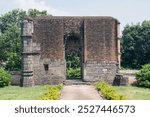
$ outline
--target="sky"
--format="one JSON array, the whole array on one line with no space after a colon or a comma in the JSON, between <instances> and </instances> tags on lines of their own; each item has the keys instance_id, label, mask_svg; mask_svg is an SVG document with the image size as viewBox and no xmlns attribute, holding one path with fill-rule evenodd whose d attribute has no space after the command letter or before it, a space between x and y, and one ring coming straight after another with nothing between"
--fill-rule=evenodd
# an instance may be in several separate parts
<instances>
[{"instance_id":1,"label":"sky","mask_svg":"<svg viewBox=\"0 0 150 117\"><path fill-rule=\"evenodd\" d=\"M121 24L121 32L126 24L131 24L131 23L135 24L139 22L141 22L145 20L150 20L150 0L0 0L0 15L12 10L18 8L26 10L33 8L35 8L39 10L47 10L49 14L51 14L54 16L111 16L119 20Z\"/></svg>"}]
</instances>

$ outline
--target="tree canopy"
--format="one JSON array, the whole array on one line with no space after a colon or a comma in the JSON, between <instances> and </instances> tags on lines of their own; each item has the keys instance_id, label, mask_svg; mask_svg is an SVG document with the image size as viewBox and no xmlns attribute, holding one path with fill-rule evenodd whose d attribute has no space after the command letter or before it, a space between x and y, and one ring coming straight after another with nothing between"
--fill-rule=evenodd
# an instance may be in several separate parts
<instances>
[{"instance_id":1,"label":"tree canopy","mask_svg":"<svg viewBox=\"0 0 150 117\"><path fill-rule=\"evenodd\" d=\"M121 44L122 60L122 66L125 67L137 69L141 68L141 66L145 64L150 62L150 21L143 21L141 24L139 23L135 25L134 24L130 25L126 25L123 31L122 36Z\"/></svg>"},{"instance_id":2,"label":"tree canopy","mask_svg":"<svg viewBox=\"0 0 150 117\"><path fill-rule=\"evenodd\" d=\"M16 9L9 12L4 14L5 15L0 16L0 66L1 66L8 70L19 70L21 67L21 41L20 37L21 31L20 25L22 21L25 16L29 16L33 18L39 16L44 16L48 15L47 11L41 11L34 9L30 9L27 11L25 11L20 9Z\"/></svg>"}]
</instances>

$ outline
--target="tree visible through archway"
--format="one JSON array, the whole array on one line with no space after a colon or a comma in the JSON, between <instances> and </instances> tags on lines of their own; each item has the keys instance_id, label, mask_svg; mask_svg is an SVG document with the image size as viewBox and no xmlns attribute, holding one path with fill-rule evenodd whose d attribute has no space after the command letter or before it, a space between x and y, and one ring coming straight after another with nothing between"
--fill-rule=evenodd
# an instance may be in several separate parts
<instances>
[{"instance_id":1,"label":"tree visible through archway","mask_svg":"<svg viewBox=\"0 0 150 117\"><path fill-rule=\"evenodd\" d=\"M68 80L70 78L81 78L81 68L80 61L80 57L77 52L73 51L74 52L70 52L66 57L66 63L67 61L66 65L67 69L66 72Z\"/></svg>"}]
</instances>

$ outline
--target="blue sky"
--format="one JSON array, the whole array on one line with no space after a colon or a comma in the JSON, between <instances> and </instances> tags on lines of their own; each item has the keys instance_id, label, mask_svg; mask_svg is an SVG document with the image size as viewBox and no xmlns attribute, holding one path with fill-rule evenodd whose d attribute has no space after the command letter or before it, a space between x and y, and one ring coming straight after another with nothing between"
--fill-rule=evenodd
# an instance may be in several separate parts
<instances>
[{"instance_id":1,"label":"blue sky","mask_svg":"<svg viewBox=\"0 0 150 117\"><path fill-rule=\"evenodd\" d=\"M150 9L150 0L1 0L0 3L0 14L3 14L13 9L20 8L26 10L31 8L35 8L41 10L46 10L51 14L55 16L111 16L117 18L121 23L121 30L123 30L123 28L127 23L129 24L133 23L136 24L137 22L141 22L144 20L150 20L150 13L149 15Z\"/></svg>"}]
</instances>

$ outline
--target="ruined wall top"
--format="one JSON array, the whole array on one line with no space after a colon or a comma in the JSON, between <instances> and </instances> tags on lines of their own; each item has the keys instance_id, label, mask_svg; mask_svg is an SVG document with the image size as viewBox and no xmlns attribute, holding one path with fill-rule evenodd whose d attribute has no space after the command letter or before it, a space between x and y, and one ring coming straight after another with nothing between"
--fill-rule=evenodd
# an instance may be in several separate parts
<instances>
[{"instance_id":1,"label":"ruined wall top","mask_svg":"<svg viewBox=\"0 0 150 117\"><path fill-rule=\"evenodd\" d=\"M99 61L103 60L112 61L117 61L117 55L118 57L117 49L118 45L117 44L117 24L119 24L118 20L112 17L102 16L94 16L90 17L86 16L82 17L53 16L41 16L43 17L38 17L34 19L33 20L34 27L33 40L34 43L39 43L41 47L41 54L42 58L44 58L59 59L64 60L64 53L65 39L72 34L78 38L82 41L83 41L84 55L84 62L89 61L94 61L92 60Z\"/></svg>"}]
</instances>

